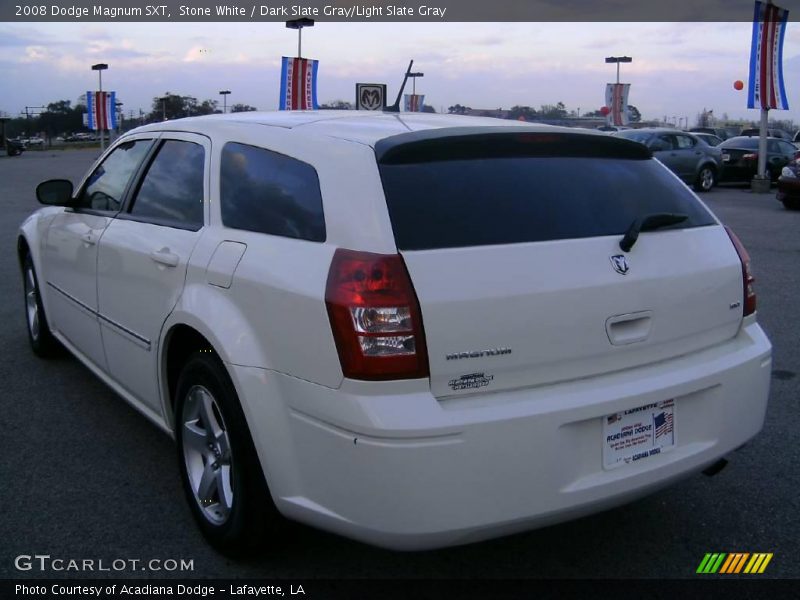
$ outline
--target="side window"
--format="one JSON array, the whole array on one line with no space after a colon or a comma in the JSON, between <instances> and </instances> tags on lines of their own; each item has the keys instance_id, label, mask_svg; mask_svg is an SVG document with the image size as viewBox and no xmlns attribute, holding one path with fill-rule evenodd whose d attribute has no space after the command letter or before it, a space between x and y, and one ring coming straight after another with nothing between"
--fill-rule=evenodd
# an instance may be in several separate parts
<instances>
[{"instance_id":1,"label":"side window","mask_svg":"<svg viewBox=\"0 0 800 600\"><path fill-rule=\"evenodd\" d=\"M780 152L778 142L775 140L767 140L767 151L770 153L778 153Z\"/></svg>"},{"instance_id":2,"label":"side window","mask_svg":"<svg viewBox=\"0 0 800 600\"><path fill-rule=\"evenodd\" d=\"M144 158L152 143L152 140L137 140L121 144L110 153L101 164L93 171L76 202L75 207L80 208L115 212L119 210L128 183Z\"/></svg>"},{"instance_id":3,"label":"side window","mask_svg":"<svg viewBox=\"0 0 800 600\"><path fill-rule=\"evenodd\" d=\"M667 135L659 135L653 138L649 146L652 151L667 151L673 148L671 136Z\"/></svg>"},{"instance_id":4,"label":"side window","mask_svg":"<svg viewBox=\"0 0 800 600\"><path fill-rule=\"evenodd\" d=\"M793 154L798 152L798 149L793 145L786 142L782 141L778 143L782 153L787 154Z\"/></svg>"},{"instance_id":5,"label":"side window","mask_svg":"<svg viewBox=\"0 0 800 600\"><path fill-rule=\"evenodd\" d=\"M281 154L264 149L237 143L228 143L223 148L221 166L221 211L223 224L228 227L311 241L323 242L326 237L323 209L319 181L315 169L308 164Z\"/></svg>"},{"instance_id":6,"label":"side window","mask_svg":"<svg viewBox=\"0 0 800 600\"><path fill-rule=\"evenodd\" d=\"M196 229L202 227L204 220L203 200L204 196L204 175L205 153L203 146L192 142L173 140L167 140L162 144L148 168L133 201L129 214L144 220L150 220L167 225L174 225Z\"/></svg>"},{"instance_id":7,"label":"side window","mask_svg":"<svg viewBox=\"0 0 800 600\"><path fill-rule=\"evenodd\" d=\"M677 141L677 145L679 149L689 149L694 147L695 143L693 139L687 136L682 135L678 135L674 137L676 137Z\"/></svg>"}]
</instances>

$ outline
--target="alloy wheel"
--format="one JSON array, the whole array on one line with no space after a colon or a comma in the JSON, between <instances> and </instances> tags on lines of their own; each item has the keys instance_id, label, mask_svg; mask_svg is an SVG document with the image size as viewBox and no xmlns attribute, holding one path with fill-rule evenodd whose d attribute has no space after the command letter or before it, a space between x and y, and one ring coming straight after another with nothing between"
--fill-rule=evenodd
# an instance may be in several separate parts
<instances>
[{"instance_id":1,"label":"alloy wheel","mask_svg":"<svg viewBox=\"0 0 800 600\"><path fill-rule=\"evenodd\" d=\"M216 400L210 391L204 386L194 385L188 392L183 406L182 423L182 451L191 490L206 519L217 526L227 521L231 513L234 498L233 479L233 465L229 435Z\"/></svg>"},{"instance_id":2,"label":"alloy wheel","mask_svg":"<svg viewBox=\"0 0 800 600\"><path fill-rule=\"evenodd\" d=\"M714 175L713 171L709 168L704 168L701 172L700 176L701 180L701 186L704 191L709 191L713 187L714 183Z\"/></svg>"},{"instance_id":3,"label":"alloy wheel","mask_svg":"<svg viewBox=\"0 0 800 600\"><path fill-rule=\"evenodd\" d=\"M39 340L40 328L39 305L38 291L35 276L32 268L29 265L25 270L25 275L24 280L27 323L32 340L35 342Z\"/></svg>"}]
</instances>

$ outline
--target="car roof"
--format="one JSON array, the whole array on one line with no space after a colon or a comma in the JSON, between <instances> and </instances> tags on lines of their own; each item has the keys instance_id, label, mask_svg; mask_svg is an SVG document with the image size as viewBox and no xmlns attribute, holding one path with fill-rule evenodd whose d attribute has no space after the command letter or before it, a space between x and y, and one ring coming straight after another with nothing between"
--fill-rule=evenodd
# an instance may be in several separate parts
<instances>
[{"instance_id":1,"label":"car roof","mask_svg":"<svg viewBox=\"0 0 800 600\"><path fill-rule=\"evenodd\" d=\"M517 128L535 132L551 132L556 131L578 135L593 135L604 137L603 133L590 131L577 132L569 128L484 117L423 113L392 113L373 111L328 110L324 111L294 111L246 112L193 117L155 123L134 129L131 133L154 131L186 131L212 135L216 132L229 135L237 129L246 129L252 131L253 127L275 127L290 130L310 137L321 136L362 143L373 147L380 140L396 135L420 131L450 128L472 128L479 129L487 127Z\"/></svg>"},{"instance_id":2,"label":"car roof","mask_svg":"<svg viewBox=\"0 0 800 600\"><path fill-rule=\"evenodd\" d=\"M633 132L656 133L665 133L678 134L676 133L695 135L695 132L688 132L672 128L664 127L650 127L646 128L640 128L624 130L624 132Z\"/></svg>"},{"instance_id":3,"label":"car roof","mask_svg":"<svg viewBox=\"0 0 800 600\"><path fill-rule=\"evenodd\" d=\"M758 139L758 136L751 136L742 135L736 136L726 139L725 142L729 142L739 140L747 139L749 140L754 139ZM788 141L782 138L770 136L767 136L767 140Z\"/></svg>"}]
</instances>

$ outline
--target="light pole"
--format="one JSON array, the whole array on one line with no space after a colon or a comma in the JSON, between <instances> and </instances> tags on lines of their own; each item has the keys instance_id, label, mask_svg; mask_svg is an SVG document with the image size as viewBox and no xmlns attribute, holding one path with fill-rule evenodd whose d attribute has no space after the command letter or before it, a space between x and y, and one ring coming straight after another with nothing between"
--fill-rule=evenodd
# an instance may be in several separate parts
<instances>
[{"instance_id":1,"label":"light pole","mask_svg":"<svg viewBox=\"0 0 800 600\"><path fill-rule=\"evenodd\" d=\"M232 92L229 90L222 90L218 92L220 93L219 94L223 96L223 114L227 113L226 112L226 104L227 96Z\"/></svg>"},{"instance_id":2,"label":"light pole","mask_svg":"<svg viewBox=\"0 0 800 600\"><path fill-rule=\"evenodd\" d=\"M302 45L301 47L302 39L302 28L307 27L313 27L315 23L314 19L304 18L286 21L286 27L292 29L296 29L298 32L298 58L302 58Z\"/></svg>"},{"instance_id":3,"label":"light pole","mask_svg":"<svg viewBox=\"0 0 800 600\"><path fill-rule=\"evenodd\" d=\"M416 95L415 88L416 78L419 77L424 77L424 73L420 72L416 72L412 73L409 73L408 77L412 78L412 95Z\"/></svg>"},{"instance_id":4,"label":"light pole","mask_svg":"<svg viewBox=\"0 0 800 600\"><path fill-rule=\"evenodd\" d=\"M619 84L620 82L620 63L632 63L632 57L624 56L613 56L611 57L606 57L605 60L606 63L616 63L617 66L616 71L616 83Z\"/></svg>"},{"instance_id":5,"label":"light pole","mask_svg":"<svg viewBox=\"0 0 800 600\"><path fill-rule=\"evenodd\" d=\"M166 102L168 99L168 95L163 96L165 97L160 98L162 102L162 115L163 121L167 121L166 110Z\"/></svg>"},{"instance_id":6,"label":"light pole","mask_svg":"<svg viewBox=\"0 0 800 600\"><path fill-rule=\"evenodd\" d=\"M423 77L425 73L419 72L408 73L408 77L412 78L412 98L415 103L416 101L416 92L415 85L417 77ZM418 106L418 112L421 112L422 106Z\"/></svg>"},{"instance_id":7,"label":"light pole","mask_svg":"<svg viewBox=\"0 0 800 600\"><path fill-rule=\"evenodd\" d=\"M99 63L91 66L91 70L98 71L99 83L99 92L101 92L100 96L102 96L102 71L108 69L108 64L103 63ZM105 146L104 128L100 127L101 152L104 150Z\"/></svg>"}]
</instances>

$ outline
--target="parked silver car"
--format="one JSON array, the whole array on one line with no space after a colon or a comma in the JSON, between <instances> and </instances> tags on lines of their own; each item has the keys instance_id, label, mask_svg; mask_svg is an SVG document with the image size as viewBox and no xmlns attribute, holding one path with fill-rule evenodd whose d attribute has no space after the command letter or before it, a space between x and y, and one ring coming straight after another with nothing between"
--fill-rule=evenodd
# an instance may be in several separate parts
<instances>
[{"instance_id":1,"label":"parked silver car","mask_svg":"<svg viewBox=\"0 0 800 600\"><path fill-rule=\"evenodd\" d=\"M611 134L642 143L648 147L656 158L686 182L693 185L696 191L707 192L718 182L722 168L722 152L717 148L706 144L693 134L666 128L645 128L641 129L621 131Z\"/></svg>"}]
</instances>

